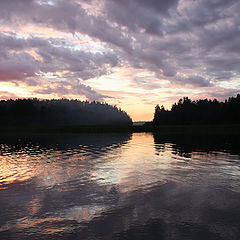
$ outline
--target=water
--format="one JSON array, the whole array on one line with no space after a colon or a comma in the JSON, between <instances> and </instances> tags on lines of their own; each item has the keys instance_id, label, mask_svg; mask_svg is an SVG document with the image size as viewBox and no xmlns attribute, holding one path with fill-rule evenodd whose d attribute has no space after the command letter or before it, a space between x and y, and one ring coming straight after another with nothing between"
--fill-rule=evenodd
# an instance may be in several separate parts
<instances>
[{"instance_id":1,"label":"water","mask_svg":"<svg viewBox=\"0 0 240 240\"><path fill-rule=\"evenodd\" d=\"M238 137L222 136L213 137L199 136L162 136L154 134L135 133L131 135L125 134L105 134L30 136L26 137L6 136L0 138L0 239L139 239L224 239L235 240L240 239L240 152Z\"/></svg>"}]
</instances>

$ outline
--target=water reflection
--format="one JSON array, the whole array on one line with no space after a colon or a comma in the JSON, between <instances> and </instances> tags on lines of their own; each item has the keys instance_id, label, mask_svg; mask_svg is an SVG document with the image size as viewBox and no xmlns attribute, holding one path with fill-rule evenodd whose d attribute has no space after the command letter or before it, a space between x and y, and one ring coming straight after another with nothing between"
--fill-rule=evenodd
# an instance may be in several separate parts
<instances>
[{"instance_id":1,"label":"water reflection","mask_svg":"<svg viewBox=\"0 0 240 240\"><path fill-rule=\"evenodd\" d=\"M222 151L227 152L233 155L240 155L240 144L238 135L225 135L217 134L219 135L203 134L197 134L193 135L189 134L164 135L157 133L153 134L156 151L160 153L162 149L170 145L166 143L170 143L172 147L176 154L181 155L185 155L191 157L191 152L212 152L216 151L217 152Z\"/></svg>"},{"instance_id":2,"label":"water reflection","mask_svg":"<svg viewBox=\"0 0 240 240\"><path fill-rule=\"evenodd\" d=\"M121 134L62 135L58 136L1 137L0 142L1 149L0 162L0 239L157 239L239 239L240 235L240 183L239 179L240 157L237 139L229 137L206 138L202 139L198 136L164 136L140 133L131 135Z\"/></svg>"},{"instance_id":3,"label":"water reflection","mask_svg":"<svg viewBox=\"0 0 240 240\"><path fill-rule=\"evenodd\" d=\"M1 153L0 157L1 163L0 176L0 189L7 187L12 183L18 183L34 178L34 176L42 175L41 181L45 187L50 187L54 186L60 182L65 182L65 178L69 179L70 176L79 174L78 170L74 174L75 169L70 167L81 166L84 173L88 172L88 168L96 162L88 163L88 159L92 159L96 155L95 161L101 156L112 151L128 141L131 135L113 134L106 135L102 134L92 134L86 135L84 134L79 136L55 135L47 135L23 137L19 136L9 137L2 137L0 140L0 147Z\"/></svg>"}]
</instances>

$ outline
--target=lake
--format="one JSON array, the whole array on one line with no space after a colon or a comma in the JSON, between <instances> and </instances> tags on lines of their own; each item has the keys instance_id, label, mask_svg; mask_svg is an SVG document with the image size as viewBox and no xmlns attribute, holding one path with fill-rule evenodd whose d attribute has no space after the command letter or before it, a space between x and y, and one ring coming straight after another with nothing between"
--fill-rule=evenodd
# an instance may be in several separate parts
<instances>
[{"instance_id":1,"label":"lake","mask_svg":"<svg viewBox=\"0 0 240 240\"><path fill-rule=\"evenodd\" d=\"M192 240L223 239L240 240L240 141L238 136L172 135L164 135L148 133L118 134L104 134L54 135L0 136L0 239L87 239L91 240L100 239L144 239L148 240L157 239L187 239Z\"/></svg>"}]
</instances>

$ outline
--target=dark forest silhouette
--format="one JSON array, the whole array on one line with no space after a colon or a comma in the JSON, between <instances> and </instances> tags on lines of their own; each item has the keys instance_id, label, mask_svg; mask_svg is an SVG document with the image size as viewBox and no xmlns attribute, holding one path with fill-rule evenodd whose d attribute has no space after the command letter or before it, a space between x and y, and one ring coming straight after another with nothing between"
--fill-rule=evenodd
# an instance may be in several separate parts
<instances>
[{"instance_id":1,"label":"dark forest silhouette","mask_svg":"<svg viewBox=\"0 0 240 240\"><path fill-rule=\"evenodd\" d=\"M155 126L162 125L173 125L204 124L240 124L240 93L235 97L231 97L223 102L219 102L218 100L202 99L193 101L187 97L182 98L176 103L173 104L171 110L167 110L162 106L157 105L155 108L154 119L150 124Z\"/></svg>"},{"instance_id":2,"label":"dark forest silhouette","mask_svg":"<svg viewBox=\"0 0 240 240\"><path fill-rule=\"evenodd\" d=\"M65 99L55 100L57 99L49 100L27 99L18 99L14 100L10 99L11 100L4 100L0 101L0 124L3 125L56 125L80 125L84 126L103 125L132 125L132 120L126 112L115 106L112 106L106 103L82 101L76 100L69 100Z\"/></svg>"}]
</instances>

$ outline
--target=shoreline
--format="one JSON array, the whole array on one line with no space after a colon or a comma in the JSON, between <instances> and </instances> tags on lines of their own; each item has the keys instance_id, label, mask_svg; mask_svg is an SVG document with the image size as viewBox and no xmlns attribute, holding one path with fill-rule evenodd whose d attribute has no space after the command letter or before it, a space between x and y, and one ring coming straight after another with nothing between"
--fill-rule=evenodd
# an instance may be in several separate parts
<instances>
[{"instance_id":1,"label":"shoreline","mask_svg":"<svg viewBox=\"0 0 240 240\"><path fill-rule=\"evenodd\" d=\"M202 135L217 134L223 134L240 135L240 124L214 124L210 125L175 125L151 126L0 126L0 135L17 134L70 134L93 133L145 133L156 133L161 135L178 134L198 134Z\"/></svg>"}]
</instances>

